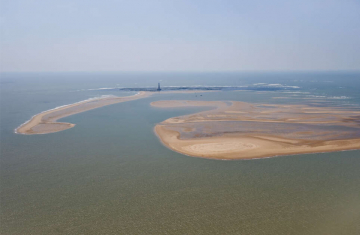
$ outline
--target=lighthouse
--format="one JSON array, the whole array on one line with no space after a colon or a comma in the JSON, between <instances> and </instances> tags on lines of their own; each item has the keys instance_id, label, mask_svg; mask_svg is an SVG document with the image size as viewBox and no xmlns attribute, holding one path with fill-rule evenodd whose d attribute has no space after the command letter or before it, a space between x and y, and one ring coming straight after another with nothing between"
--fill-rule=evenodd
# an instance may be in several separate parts
<instances>
[{"instance_id":1,"label":"lighthouse","mask_svg":"<svg viewBox=\"0 0 360 235\"><path fill-rule=\"evenodd\" d=\"M160 84L159 82L158 85L157 91L161 91Z\"/></svg>"}]
</instances>

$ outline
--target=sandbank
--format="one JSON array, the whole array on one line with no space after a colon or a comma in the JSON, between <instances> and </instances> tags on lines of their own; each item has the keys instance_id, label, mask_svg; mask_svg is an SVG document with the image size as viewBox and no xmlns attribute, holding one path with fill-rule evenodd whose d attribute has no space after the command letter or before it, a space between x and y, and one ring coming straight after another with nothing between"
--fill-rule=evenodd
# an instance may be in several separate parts
<instances>
[{"instance_id":1,"label":"sandbank","mask_svg":"<svg viewBox=\"0 0 360 235\"><path fill-rule=\"evenodd\" d=\"M277 105L255 104L240 102L202 101L177 101L158 101L150 104L154 107L163 108L203 106L215 107L214 109L184 116L170 118L156 125L154 131L164 145L172 150L189 156L225 160L261 158L285 155L326 152L360 149L360 119L359 112L355 111L324 107L308 113L310 107L305 105Z\"/></svg>"},{"instance_id":2,"label":"sandbank","mask_svg":"<svg viewBox=\"0 0 360 235\"><path fill-rule=\"evenodd\" d=\"M45 134L52 133L65 130L71 128L75 126L75 124L62 122L57 122L58 119L70 116L79 113L91 110L97 108L109 105L138 99L147 97L151 95L151 93L142 91L133 96L117 97L110 97L91 99L60 107L46 111L45 111L34 116L27 122L18 127L15 131L17 133L30 135L35 134Z\"/></svg>"}]
</instances>

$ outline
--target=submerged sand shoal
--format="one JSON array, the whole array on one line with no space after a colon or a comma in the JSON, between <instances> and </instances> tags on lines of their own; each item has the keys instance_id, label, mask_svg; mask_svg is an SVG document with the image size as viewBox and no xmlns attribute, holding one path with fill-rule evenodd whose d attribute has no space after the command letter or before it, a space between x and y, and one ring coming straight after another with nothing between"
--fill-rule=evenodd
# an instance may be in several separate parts
<instances>
[{"instance_id":1,"label":"submerged sand shoal","mask_svg":"<svg viewBox=\"0 0 360 235\"><path fill-rule=\"evenodd\" d=\"M200 101L158 101L150 104L155 107L162 108L196 106L205 106L214 107L213 110L201 112L194 114L170 118L155 126L154 131L165 146L177 152L191 156L226 160L259 158L307 153L328 152L345 150L360 149L360 111L355 111L323 107L315 108L304 105L280 105L254 104L242 102Z\"/></svg>"}]
</instances>

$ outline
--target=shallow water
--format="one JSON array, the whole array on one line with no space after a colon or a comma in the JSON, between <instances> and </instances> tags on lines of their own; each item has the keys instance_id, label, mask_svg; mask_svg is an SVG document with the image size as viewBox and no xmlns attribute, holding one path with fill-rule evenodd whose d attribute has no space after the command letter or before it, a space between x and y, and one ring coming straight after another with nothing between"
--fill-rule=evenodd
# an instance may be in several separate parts
<instances>
[{"instance_id":1,"label":"shallow water","mask_svg":"<svg viewBox=\"0 0 360 235\"><path fill-rule=\"evenodd\" d=\"M360 102L360 74L322 73L306 74L160 74L75 74L1 74L1 182L1 234L307 234L360 234L360 151L355 151L289 156L255 160L223 161L194 158L173 152L161 145L153 131L154 125L168 118L205 110L200 108L160 109L149 106L150 101L169 99L206 100L236 100L263 103L304 103L309 95L326 97L313 104L359 108ZM300 86L304 94L277 92L223 92L205 93L200 97L193 94L157 95L149 98L111 105L65 118L60 120L77 124L74 128L53 134L29 136L14 134L13 130L36 113L59 106L76 102L99 95L130 95L134 94L100 90L95 88L157 84L160 79L164 85L242 85L263 82ZM271 99L285 95L288 99ZM350 97L347 99L333 99L342 96Z\"/></svg>"}]
</instances>

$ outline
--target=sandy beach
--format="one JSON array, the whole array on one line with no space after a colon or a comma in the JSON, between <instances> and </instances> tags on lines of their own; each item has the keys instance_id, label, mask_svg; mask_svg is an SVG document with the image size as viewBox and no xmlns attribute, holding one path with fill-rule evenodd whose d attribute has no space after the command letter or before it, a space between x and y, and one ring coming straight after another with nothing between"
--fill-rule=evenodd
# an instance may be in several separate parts
<instances>
[{"instance_id":1,"label":"sandy beach","mask_svg":"<svg viewBox=\"0 0 360 235\"><path fill-rule=\"evenodd\" d=\"M226 160L259 158L308 153L329 152L356 149L360 149L360 138L359 111L354 111L330 108L326 107L313 109L304 105L276 105L254 104L240 102L200 101L159 101L151 103L152 107L162 108L194 106L211 106L215 109L190 115L170 118L155 126L154 131L164 145L174 151L190 156Z\"/></svg>"}]
</instances>

